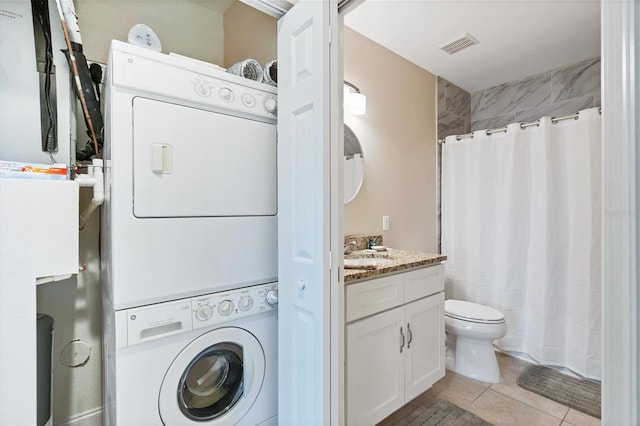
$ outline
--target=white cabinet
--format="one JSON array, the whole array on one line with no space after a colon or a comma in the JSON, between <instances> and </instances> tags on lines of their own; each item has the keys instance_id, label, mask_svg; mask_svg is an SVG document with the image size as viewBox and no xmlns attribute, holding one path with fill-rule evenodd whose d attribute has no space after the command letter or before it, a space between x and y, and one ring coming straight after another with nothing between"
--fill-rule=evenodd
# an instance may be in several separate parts
<instances>
[{"instance_id":1,"label":"white cabinet","mask_svg":"<svg viewBox=\"0 0 640 426\"><path fill-rule=\"evenodd\" d=\"M442 264L405 273L353 284L347 287L347 320L360 319L347 324L347 367L346 376L347 396L346 405L348 425L375 424L429 388L444 375L444 301Z\"/></svg>"}]
</instances>

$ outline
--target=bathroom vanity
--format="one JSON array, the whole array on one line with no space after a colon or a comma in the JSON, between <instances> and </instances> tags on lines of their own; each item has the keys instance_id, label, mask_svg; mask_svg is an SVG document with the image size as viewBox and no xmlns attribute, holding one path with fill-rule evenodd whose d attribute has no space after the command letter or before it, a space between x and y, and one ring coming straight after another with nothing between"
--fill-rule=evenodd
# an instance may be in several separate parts
<instances>
[{"instance_id":1,"label":"bathroom vanity","mask_svg":"<svg viewBox=\"0 0 640 426\"><path fill-rule=\"evenodd\" d=\"M446 260L446 256L393 250L389 252L374 254L389 261L370 270L345 269L346 303L346 396L347 424L375 424L389 415L428 389L438 380L444 376L445 368L444 297L444 278L442 261ZM360 253L345 256L345 264L349 258L367 255Z\"/></svg>"}]
</instances>

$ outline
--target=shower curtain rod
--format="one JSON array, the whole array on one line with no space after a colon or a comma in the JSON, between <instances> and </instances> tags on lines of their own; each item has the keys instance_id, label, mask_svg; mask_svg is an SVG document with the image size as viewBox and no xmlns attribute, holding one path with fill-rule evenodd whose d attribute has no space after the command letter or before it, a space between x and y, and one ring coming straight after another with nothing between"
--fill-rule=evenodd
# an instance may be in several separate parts
<instances>
[{"instance_id":1,"label":"shower curtain rod","mask_svg":"<svg viewBox=\"0 0 640 426\"><path fill-rule=\"evenodd\" d=\"M560 121L571 119L577 120L579 117L579 112L570 115L555 117L551 117L551 122L555 124ZM507 132L507 126L499 128L485 130L486 135L490 135L496 133ZM520 128L524 129L528 127L536 126L536 127L540 125L540 119L532 122L520 123ZM467 134L457 135L456 140L460 140L466 138L473 138L474 133L472 132ZM445 139L438 139L437 142L440 146L445 143ZM600 107L598 111L601 115L602 108Z\"/></svg>"}]
</instances>

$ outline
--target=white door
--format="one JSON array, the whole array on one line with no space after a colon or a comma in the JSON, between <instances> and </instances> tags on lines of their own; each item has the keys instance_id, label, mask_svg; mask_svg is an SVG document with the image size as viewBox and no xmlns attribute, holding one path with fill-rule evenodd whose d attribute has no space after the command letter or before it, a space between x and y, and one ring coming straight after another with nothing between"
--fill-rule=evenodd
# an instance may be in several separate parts
<instances>
[{"instance_id":1,"label":"white door","mask_svg":"<svg viewBox=\"0 0 640 426\"><path fill-rule=\"evenodd\" d=\"M409 401L427 390L438 380L443 377L445 372L444 359L445 341L444 328L444 292L410 303L405 306L405 322L407 333L407 348L405 358L405 400Z\"/></svg>"},{"instance_id":2,"label":"white door","mask_svg":"<svg viewBox=\"0 0 640 426\"><path fill-rule=\"evenodd\" d=\"M346 412L348 425L371 425L380 421L404 405L405 401L404 365L407 348L407 340L404 307L399 307L347 325L347 370L346 374L347 396Z\"/></svg>"},{"instance_id":3,"label":"white door","mask_svg":"<svg viewBox=\"0 0 640 426\"><path fill-rule=\"evenodd\" d=\"M330 366L331 358L330 331L331 285L330 252L332 231L331 214L331 92L337 92L331 89L330 50L330 19L337 17L337 4L333 1L302 0L279 20L278 43L279 77L278 148L278 219L279 293L279 423L287 425L317 425L330 423L332 386Z\"/></svg>"}]
</instances>

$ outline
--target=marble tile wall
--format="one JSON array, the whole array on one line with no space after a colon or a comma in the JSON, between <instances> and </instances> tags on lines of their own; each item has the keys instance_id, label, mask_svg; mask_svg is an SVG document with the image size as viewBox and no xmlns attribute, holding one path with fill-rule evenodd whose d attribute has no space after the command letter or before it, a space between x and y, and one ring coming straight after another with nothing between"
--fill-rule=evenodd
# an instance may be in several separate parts
<instances>
[{"instance_id":1,"label":"marble tile wall","mask_svg":"<svg viewBox=\"0 0 640 426\"><path fill-rule=\"evenodd\" d=\"M471 129L471 97L470 93L448 81L438 76L437 83L437 98L438 124L438 139L442 139L450 135L455 135L469 133Z\"/></svg>"},{"instance_id":2,"label":"marble tile wall","mask_svg":"<svg viewBox=\"0 0 640 426\"><path fill-rule=\"evenodd\" d=\"M601 106L600 77L600 58L594 58L570 66L540 74L521 80L507 83L471 94L471 131L502 127L512 122L527 122L534 121L544 116L558 116L572 114L582 109Z\"/></svg>"}]
</instances>

